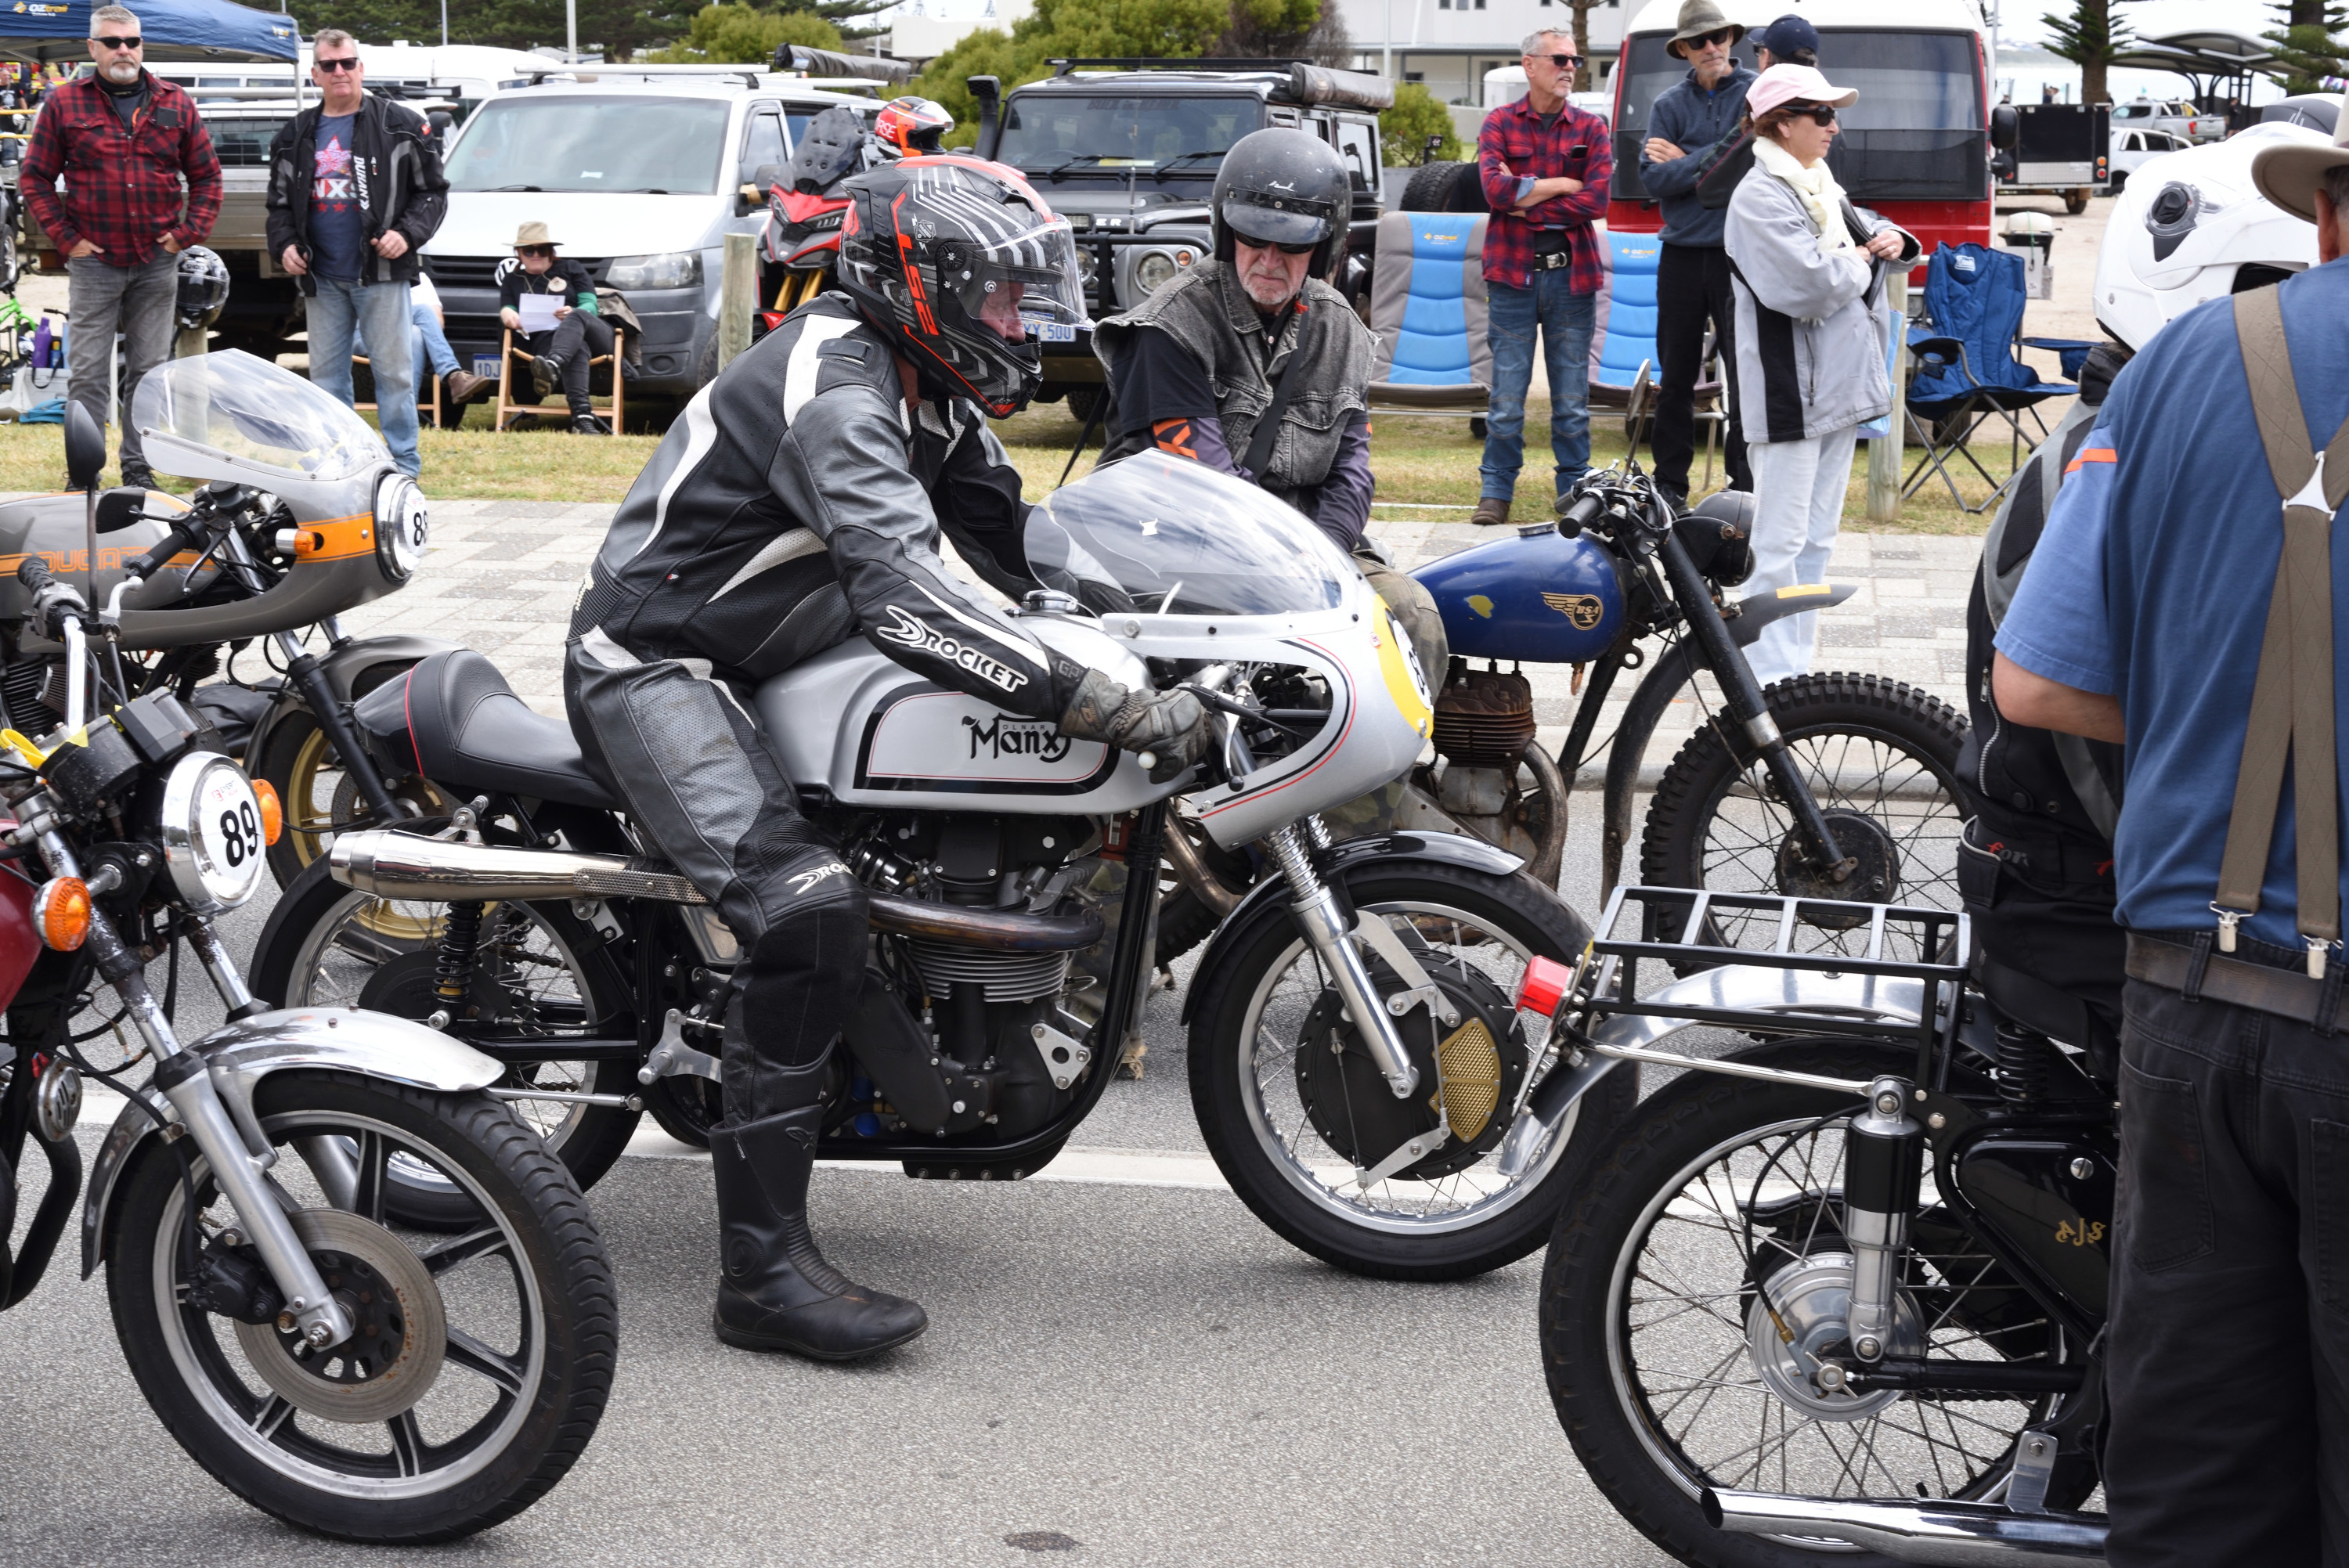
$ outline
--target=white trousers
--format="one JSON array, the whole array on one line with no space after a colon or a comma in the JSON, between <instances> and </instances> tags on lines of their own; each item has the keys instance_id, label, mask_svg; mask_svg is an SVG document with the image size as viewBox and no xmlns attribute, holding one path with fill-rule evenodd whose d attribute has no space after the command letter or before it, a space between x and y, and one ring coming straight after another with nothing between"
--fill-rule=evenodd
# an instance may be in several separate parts
<instances>
[{"instance_id":1,"label":"white trousers","mask_svg":"<svg viewBox=\"0 0 2349 1568\"><path fill-rule=\"evenodd\" d=\"M1795 584L1821 583L1837 535L1858 435L1856 425L1814 439L1748 443L1757 508L1753 541L1756 569L1739 593L1750 594ZM1809 672L1816 641L1817 612L1782 618L1763 630L1745 655L1761 686Z\"/></svg>"}]
</instances>

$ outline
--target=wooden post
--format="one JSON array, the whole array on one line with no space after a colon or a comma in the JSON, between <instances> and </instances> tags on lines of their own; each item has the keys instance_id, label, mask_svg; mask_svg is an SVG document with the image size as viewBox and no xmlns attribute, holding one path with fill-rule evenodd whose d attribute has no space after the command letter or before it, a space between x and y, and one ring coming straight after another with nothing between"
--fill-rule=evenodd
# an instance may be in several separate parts
<instances>
[{"instance_id":1,"label":"wooden post","mask_svg":"<svg viewBox=\"0 0 2349 1568\"><path fill-rule=\"evenodd\" d=\"M1883 523L1899 521L1904 468L1904 442L1906 420L1905 387L1908 351L1905 343L1908 294L1908 268L1894 271L1887 279L1888 307L1898 315L1895 329L1903 336L1893 351L1888 434L1870 441L1866 513L1870 521Z\"/></svg>"},{"instance_id":2,"label":"wooden post","mask_svg":"<svg viewBox=\"0 0 2349 1568\"><path fill-rule=\"evenodd\" d=\"M750 346L753 310L757 307L757 271L754 236L749 233L729 233L725 237L718 329L718 366L720 370Z\"/></svg>"}]
</instances>

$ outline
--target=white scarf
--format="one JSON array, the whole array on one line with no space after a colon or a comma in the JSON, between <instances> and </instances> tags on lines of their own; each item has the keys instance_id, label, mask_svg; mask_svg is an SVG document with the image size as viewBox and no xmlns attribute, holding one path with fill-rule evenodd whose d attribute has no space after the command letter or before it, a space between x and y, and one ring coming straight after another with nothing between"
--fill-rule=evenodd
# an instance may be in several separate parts
<instances>
[{"instance_id":1,"label":"white scarf","mask_svg":"<svg viewBox=\"0 0 2349 1568\"><path fill-rule=\"evenodd\" d=\"M1841 212L1845 194L1824 160L1810 168L1804 167L1775 138L1757 135L1753 145L1758 167L1790 186L1800 198L1816 231L1818 250L1823 256L1856 248Z\"/></svg>"}]
</instances>

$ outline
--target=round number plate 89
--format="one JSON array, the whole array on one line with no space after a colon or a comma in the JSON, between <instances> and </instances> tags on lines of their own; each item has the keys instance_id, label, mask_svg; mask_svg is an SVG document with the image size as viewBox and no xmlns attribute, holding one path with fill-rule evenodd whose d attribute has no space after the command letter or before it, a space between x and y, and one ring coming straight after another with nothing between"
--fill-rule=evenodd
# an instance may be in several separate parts
<instances>
[{"instance_id":1,"label":"round number plate 89","mask_svg":"<svg viewBox=\"0 0 2349 1568\"><path fill-rule=\"evenodd\" d=\"M161 828L168 865L179 892L193 904L232 908L242 904L257 892L265 866L266 850L258 799L245 774L233 761L212 753L184 757L171 772L164 792Z\"/></svg>"}]
</instances>

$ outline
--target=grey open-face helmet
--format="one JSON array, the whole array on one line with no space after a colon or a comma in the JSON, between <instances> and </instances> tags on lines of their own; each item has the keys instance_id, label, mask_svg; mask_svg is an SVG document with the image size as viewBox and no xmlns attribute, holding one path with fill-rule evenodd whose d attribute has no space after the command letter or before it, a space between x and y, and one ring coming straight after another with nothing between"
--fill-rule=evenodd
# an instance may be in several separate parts
<instances>
[{"instance_id":1,"label":"grey open-face helmet","mask_svg":"<svg viewBox=\"0 0 2349 1568\"><path fill-rule=\"evenodd\" d=\"M1352 195L1345 165L1333 148L1308 131L1284 128L1258 130L1237 141L1225 155L1212 191L1214 252L1218 260L1232 262L1237 237L1259 245L1316 244L1309 275L1327 279L1344 254Z\"/></svg>"}]
</instances>

